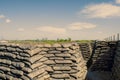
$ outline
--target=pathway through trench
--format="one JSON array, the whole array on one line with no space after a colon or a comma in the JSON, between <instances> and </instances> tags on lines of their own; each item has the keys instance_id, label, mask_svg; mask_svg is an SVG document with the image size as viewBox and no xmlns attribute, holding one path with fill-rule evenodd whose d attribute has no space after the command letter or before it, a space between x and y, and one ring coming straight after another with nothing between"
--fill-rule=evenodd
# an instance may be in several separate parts
<instances>
[{"instance_id":1,"label":"pathway through trench","mask_svg":"<svg viewBox=\"0 0 120 80\"><path fill-rule=\"evenodd\" d=\"M105 71L107 72L101 72L95 71L91 72L93 71L89 71L87 75L87 80L111 80L111 72Z\"/></svg>"}]
</instances>

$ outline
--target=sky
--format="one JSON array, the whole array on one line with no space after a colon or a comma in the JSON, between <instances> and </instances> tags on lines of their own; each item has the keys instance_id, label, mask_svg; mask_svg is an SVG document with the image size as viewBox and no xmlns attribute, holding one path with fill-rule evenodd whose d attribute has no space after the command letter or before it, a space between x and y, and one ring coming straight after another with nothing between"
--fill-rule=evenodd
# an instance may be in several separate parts
<instances>
[{"instance_id":1,"label":"sky","mask_svg":"<svg viewBox=\"0 0 120 80\"><path fill-rule=\"evenodd\" d=\"M17 40L36 39L41 39L46 38L52 40L50 39L55 39L59 38L61 39L70 38L74 40L88 40L103 39L112 35L119 33L120 27L120 0L0 0L0 39L13 40Z\"/></svg>"}]
</instances>

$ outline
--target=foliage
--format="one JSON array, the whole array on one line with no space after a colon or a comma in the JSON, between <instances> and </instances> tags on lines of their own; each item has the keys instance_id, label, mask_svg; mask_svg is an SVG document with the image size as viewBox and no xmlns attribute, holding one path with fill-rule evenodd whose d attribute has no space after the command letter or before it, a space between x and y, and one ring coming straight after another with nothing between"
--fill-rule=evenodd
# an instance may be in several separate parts
<instances>
[{"instance_id":1,"label":"foliage","mask_svg":"<svg viewBox=\"0 0 120 80\"><path fill-rule=\"evenodd\" d=\"M59 38L56 40L49 40L46 38L44 38L40 40L39 39L33 40L10 40L7 42L12 43L16 43L29 44L33 44L46 43L50 44L59 43L71 42L75 42L86 43L92 42L94 40L71 40L71 38L63 39L59 39Z\"/></svg>"}]
</instances>

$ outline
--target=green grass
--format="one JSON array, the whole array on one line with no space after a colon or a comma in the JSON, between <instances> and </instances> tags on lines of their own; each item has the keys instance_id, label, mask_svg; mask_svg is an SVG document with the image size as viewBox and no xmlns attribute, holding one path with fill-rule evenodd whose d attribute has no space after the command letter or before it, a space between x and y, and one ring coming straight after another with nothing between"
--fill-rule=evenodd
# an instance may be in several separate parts
<instances>
[{"instance_id":1,"label":"green grass","mask_svg":"<svg viewBox=\"0 0 120 80\"><path fill-rule=\"evenodd\" d=\"M48 44L61 43L65 43L74 42L85 43L89 43L93 41L94 40L78 40L64 39L59 39L57 40L11 40L7 41L10 43L23 44L42 44L40 43L44 44L47 43Z\"/></svg>"},{"instance_id":2,"label":"green grass","mask_svg":"<svg viewBox=\"0 0 120 80\"><path fill-rule=\"evenodd\" d=\"M94 41L95 40L75 40L75 42L86 43L90 43Z\"/></svg>"},{"instance_id":3,"label":"green grass","mask_svg":"<svg viewBox=\"0 0 120 80\"><path fill-rule=\"evenodd\" d=\"M63 41L51 40L11 40L7 41L10 43L14 43L18 44L16 43L21 44L41 44L48 43L49 44L60 43L73 42L71 41L67 41L61 40Z\"/></svg>"}]
</instances>

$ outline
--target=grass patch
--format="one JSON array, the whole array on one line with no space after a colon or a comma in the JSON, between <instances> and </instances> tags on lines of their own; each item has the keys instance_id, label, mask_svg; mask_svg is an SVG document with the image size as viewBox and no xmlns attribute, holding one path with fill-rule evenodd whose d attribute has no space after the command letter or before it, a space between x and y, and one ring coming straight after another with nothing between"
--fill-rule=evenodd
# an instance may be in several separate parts
<instances>
[{"instance_id":1,"label":"grass patch","mask_svg":"<svg viewBox=\"0 0 120 80\"><path fill-rule=\"evenodd\" d=\"M47 43L48 44L61 43L67 43L72 42L85 43L90 43L94 40L71 40L69 37L68 39L64 39L50 40L11 40L7 41L10 43L23 44L43 44Z\"/></svg>"},{"instance_id":2,"label":"grass patch","mask_svg":"<svg viewBox=\"0 0 120 80\"><path fill-rule=\"evenodd\" d=\"M90 43L96 40L75 40L75 42L84 43Z\"/></svg>"}]
</instances>

